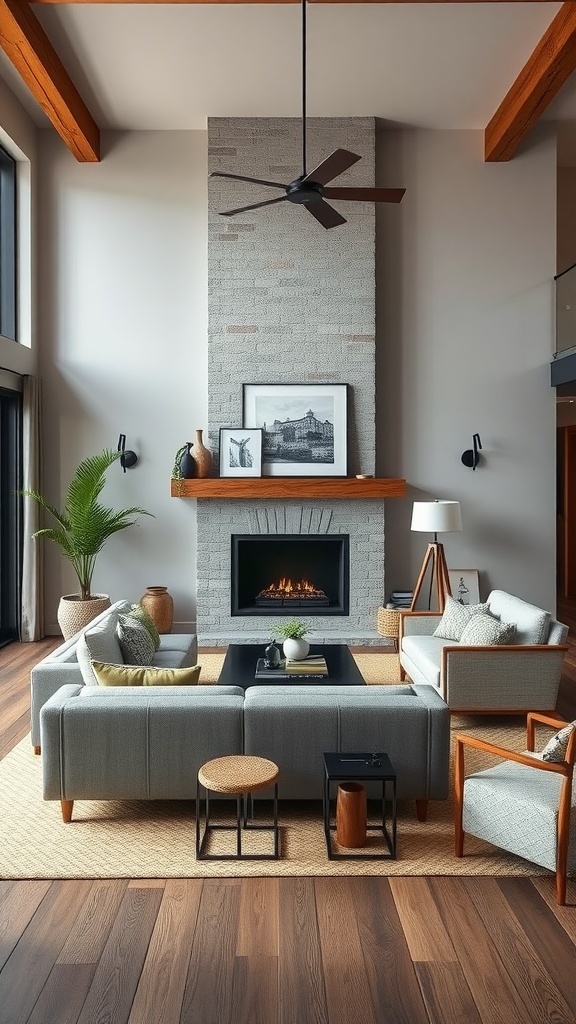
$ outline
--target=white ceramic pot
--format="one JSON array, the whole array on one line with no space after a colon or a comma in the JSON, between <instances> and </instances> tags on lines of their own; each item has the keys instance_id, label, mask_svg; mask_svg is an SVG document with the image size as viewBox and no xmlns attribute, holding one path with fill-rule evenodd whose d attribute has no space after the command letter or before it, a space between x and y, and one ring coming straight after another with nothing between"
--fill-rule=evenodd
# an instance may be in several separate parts
<instances>
[{"instance_id":1,"label":"white ceramic pot","mask_svg":"<svg viewBox=\"0 0 576 1024\"><path fill-rule=\"evenodd\" d=\"M286 658L297 661L305 659L309 653L310 645L305 639L286 638L283 643L283 651Z\"/></svg>"}]
</instances>

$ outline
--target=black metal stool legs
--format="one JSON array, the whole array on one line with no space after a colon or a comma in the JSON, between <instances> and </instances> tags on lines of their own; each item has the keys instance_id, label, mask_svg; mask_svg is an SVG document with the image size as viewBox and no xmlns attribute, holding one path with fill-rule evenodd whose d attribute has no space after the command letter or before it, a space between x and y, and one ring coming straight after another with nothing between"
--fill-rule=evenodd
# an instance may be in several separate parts
<instances>
[{"instance_id":1,"label":"black metal stool legs","mask_svg":"<svg viewBox=\"0 0 576 1024\"><path fill-rule=\"evenodd\" d=\"M273 821L272 825L254 823L254 804L252 792L236 795L236 820L234 824L211 823L210 791L198 781L197 785L195 817L196 825L196 859L226 860L231 859L248 859L253 860L278 859L280 855L280 843L278 809L278 783L274 783L273 812ZM242 851L242 833L253 831L268 831L273 833L274 845L272 854L246 853ZM206 852L209 835L216 831L231 831L236 833L236 853L218 854ZM205 804L204 827L202 831L202 821L201 804L203 799Z\"/></svg>"}]
</instances>

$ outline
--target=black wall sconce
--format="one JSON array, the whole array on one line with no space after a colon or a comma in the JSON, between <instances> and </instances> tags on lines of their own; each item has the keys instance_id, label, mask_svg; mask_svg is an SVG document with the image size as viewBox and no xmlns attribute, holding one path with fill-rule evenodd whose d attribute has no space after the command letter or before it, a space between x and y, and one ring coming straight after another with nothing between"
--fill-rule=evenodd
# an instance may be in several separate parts
<instances>
[{"instance_id":1,"label":"black wall sconce","mask_svg":"<svg viewBox=\"0 0 576 1024\"><path fill-rule=\"evenodd\" d=\"M473 448L464 451L461 457L462 463L467 467L475 470L480 460L479 450L481 450L482 446L479 433L475 433L473 436Z\"/></svg>"},{"instance_id":2,"label":"black wall sconce","mask_svg":"<svg viewBox=\"0 0 576 1024\"><path fill-rule=\"evenodd\" d=\"M119 461L125 473L126 469L134 467L138 461L138 457L134 451L130 450L126 450L125 446L126 444L126 434L120 434L118 443L117 450L122 453Z\"/></svg>"}]
</instances>

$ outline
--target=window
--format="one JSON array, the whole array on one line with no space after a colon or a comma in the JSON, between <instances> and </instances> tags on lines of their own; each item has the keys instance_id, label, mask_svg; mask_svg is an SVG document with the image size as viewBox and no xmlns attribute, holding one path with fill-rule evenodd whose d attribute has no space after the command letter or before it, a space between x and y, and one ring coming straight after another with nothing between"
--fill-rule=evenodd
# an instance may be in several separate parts
<instances>
[{"instance_id":1,"label":"window","mask_svg":"<svg viewBox=\"0 0 576 1024\"><path fill-rule=\"evenodd\" d=\"M20 502L16 491L21 485L21 394L0 387L0 645L16 638L19 630L21 526L20 522Z\"/></svg>"},{"instance_id":2,"label":"window","mask_svg":"<svg viewBox=\"0 0 576 1024\"><path fill-rule=\"evenodd\" d=\"M0 146L0 335L13 340L17 340L17 290L16 269L17 265L16 250L16 161Z\"/></svg>"}]
</instances>

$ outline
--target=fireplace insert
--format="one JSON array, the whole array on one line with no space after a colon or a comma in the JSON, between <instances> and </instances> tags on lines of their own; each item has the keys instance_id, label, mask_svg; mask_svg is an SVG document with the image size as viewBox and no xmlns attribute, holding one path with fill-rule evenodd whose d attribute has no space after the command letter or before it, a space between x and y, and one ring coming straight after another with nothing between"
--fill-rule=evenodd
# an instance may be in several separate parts
<instances>
[{"instance_id":1,"label":"fireplace insert","mask_svg":"<svg viewBox=\"0 0 576 1024\"><path fill-rule=\"evenodd\" d=\"M260 616L349 615L349 538L347 534L282 535L231 535L231 616Z\"/></svg>"}]
</instances>

